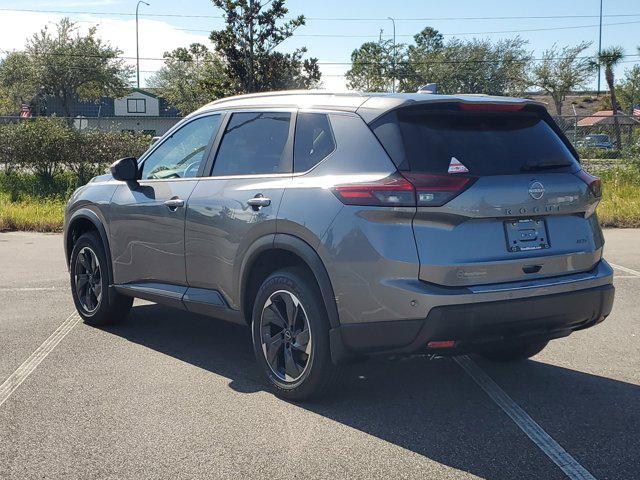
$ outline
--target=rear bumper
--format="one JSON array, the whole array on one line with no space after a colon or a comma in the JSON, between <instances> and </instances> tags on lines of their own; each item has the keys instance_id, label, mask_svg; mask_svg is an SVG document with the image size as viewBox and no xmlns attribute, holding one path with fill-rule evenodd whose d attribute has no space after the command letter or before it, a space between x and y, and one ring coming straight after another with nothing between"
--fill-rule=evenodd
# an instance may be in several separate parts
<instances>
[{"instance_id":1,"label":"rear bumper","mask_svg":"<svg viewBox=\"0 0 640 480\"><path fill-rule=\"evenodd\" d=\"M332 346L338 344L345 354L392 353L407 353L435 351L426 347L428 343L434 341L455 341L455 348L446 350L452 353L473 352L492 342L514 340L543 340L563 337L574 331L590 327L602 321L611 312L614 295L614 287L611 283L591 288L546 295L486 302L436 306L432 308L425 319L382 322L344 324L331 331ZM444 353L444 348L436 351Z\"/></svg>"}]
</instances>

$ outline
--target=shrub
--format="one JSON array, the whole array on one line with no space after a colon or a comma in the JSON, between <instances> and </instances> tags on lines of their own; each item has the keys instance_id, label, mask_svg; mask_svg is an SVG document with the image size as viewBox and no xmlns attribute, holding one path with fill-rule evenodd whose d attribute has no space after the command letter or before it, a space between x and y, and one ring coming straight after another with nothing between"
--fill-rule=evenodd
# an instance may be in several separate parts
<instances>
[{"instance_id":1,"label":"shrub","mask_svg":"<svg viewBox=\"0 0 640 480\"><path fill-rule=\"evenodd\" d=\"M2 182L4 191L10 192L11 198L15 200L26 187L29 192L35 187L34 183L48 193L65 194L70 186L79 186L84 184L92 177L105 171L106 167L116 159L127 156L140 156L148 147L152 138L148 135L125 132L104 132L97 130L80 132L71 127L62 119L51 117L37 117L37 118L10 124L0 125L0 160L4 175ZM25 177L19 177L19 173L36 175L36 179L25 183Z\"/></svg>"},{"instance_id":2,"label":"shrub","mask_svg":"<svg viewBox=\"0 0 640 480\"><path fill-rule=\"evenodd\" d=\"M621 151L616 149L589 148L577 148L580 158L587 159L617 159L622 157Z\"/></svg>"}]
</instances>

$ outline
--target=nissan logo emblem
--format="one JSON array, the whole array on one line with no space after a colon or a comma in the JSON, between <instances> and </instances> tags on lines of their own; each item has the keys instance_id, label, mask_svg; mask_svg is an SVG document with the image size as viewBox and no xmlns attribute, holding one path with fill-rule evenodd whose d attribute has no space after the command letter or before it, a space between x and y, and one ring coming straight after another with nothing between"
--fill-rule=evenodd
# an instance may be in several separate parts
<instances>
[{"instance_id":1,"label":"nissan logo emblem","mask_svg":"<svg viewBox=\"0 0 640 480\"><path fill-rule=\"evenodd\" d=\"M545 192L545 188L539 181L535 181L530 184L528 192L533 199L538 200L542 198Z\"/></svg>"}]
</instances>

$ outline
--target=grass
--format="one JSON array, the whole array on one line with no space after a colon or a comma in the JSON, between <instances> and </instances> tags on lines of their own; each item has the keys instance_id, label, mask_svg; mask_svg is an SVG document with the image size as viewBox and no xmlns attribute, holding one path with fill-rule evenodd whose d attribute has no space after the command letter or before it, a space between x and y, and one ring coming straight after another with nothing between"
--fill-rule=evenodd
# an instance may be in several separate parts
<instances>
[{"instance_id":1,"label":"grass","mask_svg":"<svg viewBox=\"0 0 640 480\"><path fill-rule=\"evenodd\" d=\"M11 202L11 195L6 191L7 181L0 176L0 231L14 230L46 232L57 232L62 231L64 210L67 194L53 194L49 192L39 196L34 192L46 190L41 186L31 185L30 179L18 189L28 192L17 196L17 200ZM640 228L640 168L631 166L618 166L611 168L596 168L594 173L602 178L603 188L603 197L598 209L598 214L601 225L605 227ZM63 190L69 182L65 179L56 188Z\"/></svg>"},{"instance_id":2,"label":"grass","mask_svg":"<svg viewBox=\"0 0 640 480\"><path fill-rule=\"evenodd\" d=\"M15 202L11 202L10 194L0 192L0 231L13 230L47 232L62 232L65 201L60 199L50 198L24 197Z\"/></svg>"},{"instance_id":3,"label":"grass","mask_svg":"<svg viewBox=\"0 0 640 480\"><path fill-rule=\"evenodd\" d=\"M603 197L597 211L600 222L603 227L640 228L640 170L632 167L618 167L597 172L602 180L603 190Z\"/></svg>"}]
</instances>

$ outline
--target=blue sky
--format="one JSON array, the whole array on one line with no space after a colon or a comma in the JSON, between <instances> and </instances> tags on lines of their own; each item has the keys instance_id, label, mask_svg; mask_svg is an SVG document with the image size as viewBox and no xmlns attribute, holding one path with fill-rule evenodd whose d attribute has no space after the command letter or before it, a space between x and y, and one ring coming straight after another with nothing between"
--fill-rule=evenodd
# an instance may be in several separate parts
<instances>
[{"instance_id":1,"label":"blue sky","mask_svg":"<svg viewBox=\"0 0 640 480\"><path fill-rule=\"evenodd\" d=\"M446 1L414 0L380 1L376 0L320 0L287 0L291 15L305 14L308 23L297 31L297 35L285 42L281 47L284 51L307 45L310 55L320 58L326 88L344 88L343 75L348 66L339 63L348 62L352 51L365 41L376 39L382 28L385 35L391 35L393 23L385 17L396 17L397 42L410 42L412 35L428 25L437 29L445 35L497 39L518 35L527 40L535 57L555 43L561 46L593 40L592 52L597 50L599 0L540 0L523 2L511 0L450 0ZM0 5L4 9L30 9L42 12L0 12L0 50L20 49L26 38L49 22L56 22L64 14L41 11L88 12L68 14L84 28L98 24L100 36L124 50L126 56L135 56L135 34L133 17L112 14L117 12L134 13L136 0L4 0ZM218 11L209 0L149 0L150 6L141 5L140 40L140 57L161 57L164 51L196 41L208 42L206 31L223 26L220 18L151 17L143 14L220 15ZM640 63L637 48L640 44L640 2L636 0L604 0L603 47L621 44L629 55L617 73L621 74L635 62ZM143 82L162 62L144 59L141 64ZM514 17L571 16L595 16L580 18L557 18L483 19L467 17ZM339 38L326 35L347 35Z\"/></svg>"}]
</instances>

